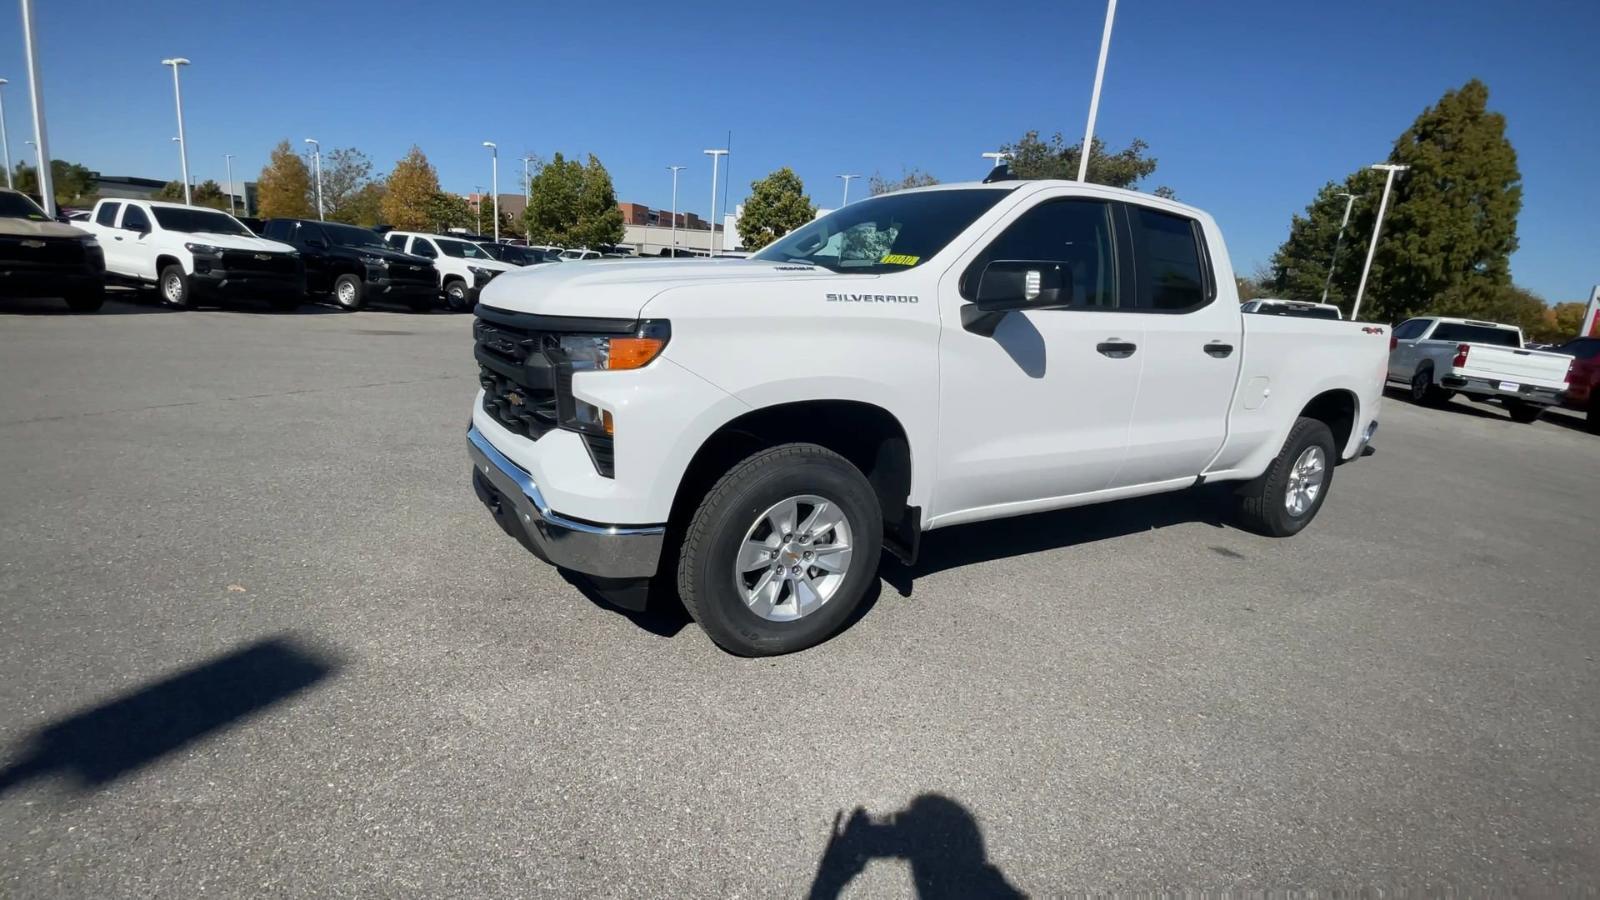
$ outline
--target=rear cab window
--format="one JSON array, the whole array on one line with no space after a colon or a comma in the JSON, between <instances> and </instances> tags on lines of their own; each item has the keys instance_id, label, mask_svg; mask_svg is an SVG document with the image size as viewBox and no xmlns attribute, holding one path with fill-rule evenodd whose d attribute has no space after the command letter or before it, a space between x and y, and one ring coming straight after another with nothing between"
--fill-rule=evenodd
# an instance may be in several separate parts
<instances>
[{"instance_id":1,"label":"rear cab window","mask_svg":"<svg viewBox=\"0 0 1600 900\"><path fill-rule=\"evenodd\" d=\"M1486 324L1482 325L1466 323L1441 322L1428 339L1454 343L1471 343L1518 348L1522 346L1521 334L1517 329L1502 328Z\"/></svg>"},{"instance_id":2,"label":"rear cab window","mask_svg":"<svg viewBox=\"0 0 1600 900\"><path fill-rule=\"evenodd\" d=\"M1127 205L1128 223L1132 238L1132 252L1135 275L1135 307L1143 311L1173 313L1190 312L1207 306L1215 299L1216 293L1199 221L1191 218L1144 206Z\"/></svg>"}]
</instances>

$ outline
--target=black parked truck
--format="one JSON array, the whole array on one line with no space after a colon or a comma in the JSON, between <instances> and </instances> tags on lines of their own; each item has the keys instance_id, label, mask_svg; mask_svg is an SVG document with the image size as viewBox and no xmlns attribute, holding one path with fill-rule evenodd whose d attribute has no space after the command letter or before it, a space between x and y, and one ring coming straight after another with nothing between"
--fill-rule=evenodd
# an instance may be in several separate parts
<instances>
[{"instance_id":1,"label":"black parked truck","mask_svg":"<svg viewBox=\"0 0 1600 900\"><path fill-rule=\"evenodd\" d=\"M404 304L419 312L433 308L440 300L439 278L430 260L393 250L375 231L351 225L302 219L268 219L263 226L263 237L289 244L299 252L305 263L307 294L327 295L342 309L355 310L372 300L388 300Z\"/></svg>"},{"instance_id":2,"label":"black parked truck","mask_svg":"<svg viewBox=\"0 0 1600 900\"><path fill-rule=\"evenodd\" d=\"M29 197L17 191L0 189L0 297L62 297L73 311L90 312L100 309L104 299L105 265L103 250L95 238L81 229L51 221Z\"/></svg>"}]
</instances>

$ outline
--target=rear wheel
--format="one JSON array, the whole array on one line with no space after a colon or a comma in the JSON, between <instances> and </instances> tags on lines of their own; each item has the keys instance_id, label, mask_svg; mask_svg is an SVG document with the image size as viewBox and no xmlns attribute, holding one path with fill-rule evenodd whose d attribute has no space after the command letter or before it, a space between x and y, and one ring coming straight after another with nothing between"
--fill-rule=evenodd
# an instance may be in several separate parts
<instances>
[{"instance_id":1,"label":"rear wheel","mask_svg":"<svg viewBox=\"0 0 1600 900\"><path fill-rule=\"evenodd\" d=\"M1543 407L1518 400L1507 400L1503 402L1511 418L1514 422L1526 424L1535 422L1542 415Z\"/></svg>"},{"instance_id":2,"label":"rear wheel","mask_svg":"<svg viewBox=\"0 0 1600 900\"><path fill-rule=\"evenodd\" d=\"M781 654L808 648L828 638L850 617L875 579L882 538L881 510L871 485L856 467L839 455L817 445L796 443L773 448L748 457L720 479L699 505L687 526L678 568L678 587L686 609L715 643L733 653L750 656Z\"/></svg>"},{"instance_id":3,"label":"rear wheel","mask_svg":"<svg viewBox=\"0 0 1600 900\"><path fill-rule=\"evenodd\" d=\"M465 282L459 279L455 279L446 283L444 290L446 304L450 310L458 312L466 311L471 305L468 293L468 289Z\"/></svg>"},{"instance_id":4,"label":"rear wheel","mask_svg":"<svg viewBox=\"0 0 1600 900\"><path fill-rule=\"evenodd\" d=\"M1239 488L1239 522L1246 529L1263 535L1281 537L1296 534L1312 521L1320 509L1330 488L1337 451L1331 430L1322 421L1301 417L1293 426L1283 448L1264 473Z\"/></svg>"},{"instance_id":5,"label":"rear wheel","mask_svg":"<svg viewBox=\"0 0 1600 900\"><path fill-rule=\"evenodd\" d=\"M180 265L172 264L163 268L158 278L158 292L162 303L174 308L185 309L193 306L192 290L189 277Z\"/></svg>"},{"instance_id":6,"label":"rear wheel","mask_svg":"<svg viewBox=\"0 0 1600 900\"><path fill-rule=\"evenodd\" d=\"M335 302L341 309L352 311L360 309L364 302L364 282L359 278L350 274L339 275L334 284L332 295Z\"/></svg>"},{"instance_id":7,"label":"rear wheel","mask_svg":"<svg viewBox=\"0 0 1600 900\"><path fill-rule=\"evenodd\" d=\"M1446 391L1434 384L1433 375L1433 368L1424 366L1417 371L1414 375L1410 385L1409 396L1412 402L1435 407L1444 405L1453 396L1452 392Z\"/></svg>"}]
</instances>

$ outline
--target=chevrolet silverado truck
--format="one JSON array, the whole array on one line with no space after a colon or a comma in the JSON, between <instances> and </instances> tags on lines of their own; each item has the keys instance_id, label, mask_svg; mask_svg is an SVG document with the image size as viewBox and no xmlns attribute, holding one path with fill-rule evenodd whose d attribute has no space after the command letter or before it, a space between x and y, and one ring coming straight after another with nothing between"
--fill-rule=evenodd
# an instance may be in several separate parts
<instances>
[{"instance_id":1,"label":"chevrolet silverado truck","mask_svg":"<svg viewBox=\"0 0 1600 900\"><path fill-rule=\"evenodd\" d=\"M449 310L459 312L470 310L477 300L481 290L500 274L518 269L517 265L497 260L476 243L452 237L390 230L383 238L392 249L423 258L434 264L437 271L438 287Z\"/></svg>"},{"instance_id":2,"label":"chevrolet silverado truck","mask_svg":"<svg viewBox=\"0 0 1600 900\"><path fill-rule=\"evenodd\" d=\"M306 292L327 296L340 308L349 311L360 310L369 300L380 299L403 303L416 312L424 312L436 306L440 296L437 271L429 260L399 252L388 246L380 235L366 228L316 220L274 218L263 222L261 236L292 246L300 255L306 268Z\"/></svg>"},{"instance_id":3,"label":"chevrolet silverado truck","mask_svg":"<svg viewBox=\"0 0 1600 900\"><path fill-rule=\"evenodd\" d=\"M1408 384L1411 399L1419 404L1441 406L1457 393L1481 402L1499 400L1515 422L1534 423L1546 408L1562 403L1572 357L1560 353L1525 349L1521 330L1515 326L1460 318L1424 317L1410 319L1396 326L1391 336L1387 378Z\"/></svg>"},{"instance_id":4,"label":"chevrolet silverado truck","mask_svg":"<svg viewBox=\"0 0 1600 900\"><path fill-rule=\"evenodd\" d=\"M674 589L712 641L739 655L796 651L825 639L846 621L876 577L882 550L913 561L924 532L968 523L1233 481L1241 523L1262 534L1287 537L1307 527L1327 500L1336 464L1363 456L1377 427L1388 328L1363 323L1241 314L1230 260L1215 221L1200 210L1141 193L1062 181L995 181L899 191L852 203L783 237L749 259L607 262L527 268L498 277L481 296L473 329L480 381L466 438L475 491L505 529L547 562L579 574L624 605L637 604L645 578Z\"/></svg>"},{"instance_id":5,"label":"chevrolet silverado truck","mask_svg":"<svg viewBox=\"0 0 1600 900\"><path fill-rule=\"evenodd\" d=\"M90 312L100 309L104 300L105 267L102 249L97 240L80 228L54 222L27 195L11 190L0 190L0 298L62 297L73 312Z\"/></svg>"},{"instance_id":6,"label":"chevrolet silverado truck","mask_svg":"<svg viewBox=\"0 0 1600 900\"><path fill-rule=\"evenodd\" d=\"M199 299L241 296L264 298L276 308L291 309L301 304L305 290L305 269L297 252L288 245L258 237L234 217L221 211L174 203L120 199L99 199L90 220L79 226L97 237L104 249L107 277L138 286L155 285L164 304L178 308L191 308Z\"/></svg>"}]
</instances>

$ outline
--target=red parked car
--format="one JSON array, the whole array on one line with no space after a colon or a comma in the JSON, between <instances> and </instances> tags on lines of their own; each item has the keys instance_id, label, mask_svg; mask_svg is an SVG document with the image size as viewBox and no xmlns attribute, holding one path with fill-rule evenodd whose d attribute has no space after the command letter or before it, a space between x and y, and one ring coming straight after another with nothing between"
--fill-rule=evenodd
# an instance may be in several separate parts
<instances>
[{"instance_id":1,"label":"red parked car","mask_svg":"<svg viewBox=\"0 0 1600 900\"><path fill-rule=\"evenodd\" d=\"M1575 357L1568 374L1569 386L1563 398L1563 406L1587 413L1587 429L1592 433L1600 434L1600 337L1578 337L1554 350Z\"/></svg>"}]
</instances>

